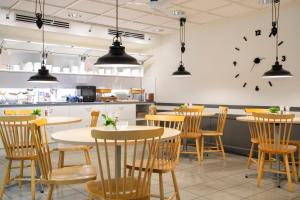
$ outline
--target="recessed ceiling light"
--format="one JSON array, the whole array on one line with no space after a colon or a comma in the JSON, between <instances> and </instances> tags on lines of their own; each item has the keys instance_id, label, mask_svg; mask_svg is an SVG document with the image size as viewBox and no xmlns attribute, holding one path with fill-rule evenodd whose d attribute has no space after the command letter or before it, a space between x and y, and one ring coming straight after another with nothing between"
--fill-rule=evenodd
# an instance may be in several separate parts
<instances>
[{"instance_id":1,"label":"recessed ceiling light","mask_svg":"<svg viewBox=\"0 0 300 200\"><path fill-rule=\"evenodd\" d=\"M68 15L68 17L76 19L80 18L83 16L81 14L74 12L69 12Z\"/></svg>"},{"instance_id":2,"label":"recessed ceiling light","mask_svg":"<svg viewBox=\"0 0 300 200\"><path fill-rule=\"evenodd\" d=\"M156 32L164 32L165 30L161 28L157 28L152 31Z\"/></svg>"},{"instance_id":3,"label":"recessed ceiling light","mask_svg":"<svg viewBox=\"0 0 300 200\"><path fill-rule=\"evenodd\" d=\"M173 10L172 13L174 16L183 16L187 13L185 11L181 10Z\"/></svg>"}]
</instances>

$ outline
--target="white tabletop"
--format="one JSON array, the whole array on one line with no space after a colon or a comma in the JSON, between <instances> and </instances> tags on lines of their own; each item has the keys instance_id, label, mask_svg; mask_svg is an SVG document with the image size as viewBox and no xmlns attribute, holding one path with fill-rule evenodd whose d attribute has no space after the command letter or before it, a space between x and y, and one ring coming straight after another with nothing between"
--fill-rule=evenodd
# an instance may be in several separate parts
<instances>
[{"instance_id":1,"label":"white tabletop","mask_svg":"<svg viewBox=\"0 0 300 200\"><path fill-rule=\"evenodd\" d=\"M158 112L157 115L176 115L175 111L168 111L166 112ZM202 112L202 116L205 117L213 116L216 114L212 112Z\"/></svg>"},{"instance_id":2,"label":"white tabletop","mask_svg":"<svg viewBox=\"0 0 300 200\"><path fill-rule=\"evenodd\" d=\"M235 118L237 119L236 120L244 122L253 122L255 121L253 116L240 116ZM295 117L293 121L293 124L300 124L300 117Z\"/></svg>"},{"instance_id":3,"label":"white tabletop","mask_svg":"<svg viewBox=\"0 0 300 200\"><path fill-rule=\"evenodd\" d=\"M62 125L66 124L77 123L83 120L81 118L71 117L55 116L49 116L44 118L48 119L47 120L47 124L48 126L55 125Z\"/></svg>"},{"instance_id":4,"label":"white tabletop","mask_svg":"<svg viewBox=\"0 0 300 200\"><path fill-rule=\"evenodd\" d=\"M105 128L103 127L95 127L97 128L85 127L87 128L82 128L66 130L54 133L51 135L51 139L57 142L69 144L80 145L95 145L95 140L91 135L91 130L105 130ZM178 130L169 128L165 128L163 134L161 138L163 140L171 139L176 137L181 133ZM160 127L146 126L129 126L121 130L145 130L156 129ZM101 143L101 139L97 141Z\"/></svg>"}]
</instances>

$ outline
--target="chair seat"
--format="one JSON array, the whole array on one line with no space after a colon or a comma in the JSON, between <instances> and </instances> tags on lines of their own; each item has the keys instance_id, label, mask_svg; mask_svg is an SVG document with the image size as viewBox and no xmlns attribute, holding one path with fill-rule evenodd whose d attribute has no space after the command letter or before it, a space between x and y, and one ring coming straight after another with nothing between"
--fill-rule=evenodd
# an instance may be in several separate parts
<instances>
[{"instance_id":1,"label":"chair seat","mask_svg":"<svg viewBox=\"0 0 300 200\"><path fill-rule=\"evenodd\" d=\"M126 179L126 183L124 184L123 178L119 178L121 179L118 179L118 184L116 184L116 179L111 179L110 183L112 187L110 189L113 194L110 198L109 193L109 184L108 180L104 180L104 185L107 196L108 197L104 198L104 193L102 183L101 181L89 181L86 185L87 190L88 192L93 198L103 200L107 199L112 200L122 200L120 199L127 200L150 200L150 190L142 193L142 197L137 197L137 193L138 192L134 191L131 192L131 188L136 188L138 183L137 179L136 178L132 179L128 178ZM118 197L116 194L116 185L118 185Z\"/></svg>"},{"instance_id":2,"label":"chair seat","mask_svg":"<svg viewBox=\"0 0 300 200\"><path fill-rule=\"evenodd\" d=\"M68 146L61 146L57 147L52 151L77 151L88 150L92 149L92 146L82 145L70 146L66 145Z\"/></svg>"},{"instance_id":3,"label":"chair seat","mask_svg":"<svg viewBox=\"0 0 300 200\"><path fill-rule=\"evenodd\" d=\"M257 143L259 143L257 138L251 138L251 143L259 144Z\"/></svg>"},{"instance_id":4,"label":"chair seat","mask_svg":"<svg viewBox=\"0 0 300 200\"><path fill-rule=\"evenodd\" d=\"M163 159L156 159L154 165L153 169L153 173L164 173L168 172L172 170L174 170L175 166L175 162L168 161ZM135 170L138 170L140 165L140 162L142 161L136 161L135 168L134 166ZM133 165L129 164L125 166L127 166L127 168L132 168L132 166ZM148 161L144 161L143 165L146 165L146 162ZM144 168L143 169L144 171Z\"/></svg>"},{"instance_id":5,"label":"chair seat","mask_svg":"<svg viewBox=\"0 0 300 200\"><path fill-rule=\"evenodd\" d=\"M200 138L201 136L201 132L184 132L180 134L180 137L183 138L192 138L190 139L195 138Z\"/></svg>"},{"instance_id":6,"label":"chair seat","mask_svg":"<svg viewBox=\"0 0 300 200\"><path fill-rule=\"evenodd\" d=\"M202 130L201 132L203 136L221 136L224 134L221 132L207 130Z\"/></svg>"},{"instance_id":7,"label":"chair seat","mask_svg":"<svg viewBox=\"0 0 300 200\"><path fill-rule=\"evenodd\" d=\"M267 144L269 145L264 145L264 147L263 147L260 145L258 145L258 147L262 152L271 153L281 154L292 153L296 152L297 148L296 146L292 145L282 146L284 145L278 145L280 146L273 144Z\"/></svg>"},{"instance_id":8,"label":"chair seat","mask_svg":"<svg viewBox=\"0 0 300 200\"><path fill-rule=\"evenodd\" d=\"M96 170L94 166L90 165L84 165L82 166L78 166L66 167L55 169L53 169L51 175L49 176L49 180L47 180L48 185L49 184L53 183L54 184L71 184L84 183L91 180L95 180L96 178Z\"/></svg>"}]
</instances>

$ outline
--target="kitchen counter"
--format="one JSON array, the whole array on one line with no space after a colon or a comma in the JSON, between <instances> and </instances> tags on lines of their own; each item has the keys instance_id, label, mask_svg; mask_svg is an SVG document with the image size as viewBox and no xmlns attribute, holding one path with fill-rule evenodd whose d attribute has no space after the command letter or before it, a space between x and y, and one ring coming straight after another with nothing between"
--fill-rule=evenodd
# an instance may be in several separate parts
<instances>
[{"instance_id":1,"label":"kitchen counter","mask_svg":"<svg viewBox=\"0 0 300 200\"><path fill-rule=\"evenodd\" d=\"M38 106L36 107L47 106L66 106L70 105L71 106L90 105L105 105L110 104L108 105L119 104L131 104L144 105L148 105L153 104L153 102L149 102L133 101L120 101L116 102L69 102L46 102L30 104L0 104L0 108L11 107L33 107Z\"/></svg>"}]
</instances>

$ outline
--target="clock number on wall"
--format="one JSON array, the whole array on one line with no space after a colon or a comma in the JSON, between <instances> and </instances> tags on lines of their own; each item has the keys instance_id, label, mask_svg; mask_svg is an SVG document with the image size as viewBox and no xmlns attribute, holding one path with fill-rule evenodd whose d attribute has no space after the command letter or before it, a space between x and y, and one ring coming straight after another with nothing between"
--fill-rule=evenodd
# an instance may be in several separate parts
<instances>
[{"instance_id":1,"label":"clock number on wall","mask_svg":"<svg viewBox=\"0 0 300 200\"><path fill-rule=\"evenodd\" d=\"M238 78L240 74L236 74L235 77L236 78Z\"/></svg>"},{"instance_id":2,"label":"clock number on wall","mask_svg":"<svg viewBox=\"0 0 300 200\"><path fill-rule=\"evenodd\" d=\"M278 46L280 46L285 42L283 41L282 41L278 43Z\"/></svg>"},{"instance_id":3,"label":"clock number on wall","mask_svg":"<svg viewBox=\"0 0 300 200\"><path fill-rule=\"evenodd\" d=\"M270 87L274 86L273 85L271 81L268 82Z\"/></svg>"},{"instance_id":4,"label":"clock number on wall","mask_svg":"<svg viewBox=\"0 0 300 200\"><path fill-rule=\"evenodd\" d=\"M237 61L234 61L233 64L235 68L237 65Z\"/></svg>"},{"instance_id":5,"label":"clock number on wall","mask_svg":"<svg viewBox=\"0 0 300 200\"><path fill-rule=\"evenodd\" d=\"M286 56L282 56L282 57L281 61L284 62L286 61Z\"/></svg>"},{"instance_id":6,"label":"clock number on wall","mask_svg":"<svg viewBox=\"0 0 300 200\"><path fill-rule=\"evenodd\" d=\"M244 88L247 86L247 82L246 81L243 85L243 89Z\"/></svg>"},{"instance_id":7,"label":"clock number on wall","mask_svg":"<svg viewBox=\"0 0 300 200\"><path fill-rule=\"evenodd\" d=\"M259 86L256 86L255 88L255 92L256 90L257 92L260 90Z\"/></svg>"},{"instance_id":8,"label":"clock number on wall","mask_svg":"<svg viewBox=\"0 0 300 200\"><path fill-rule=\"evenodd\" d=\"M255 32L255 36L260 36L261 34L261 30L256 30Z\"/></svg>"}]
</instances>

